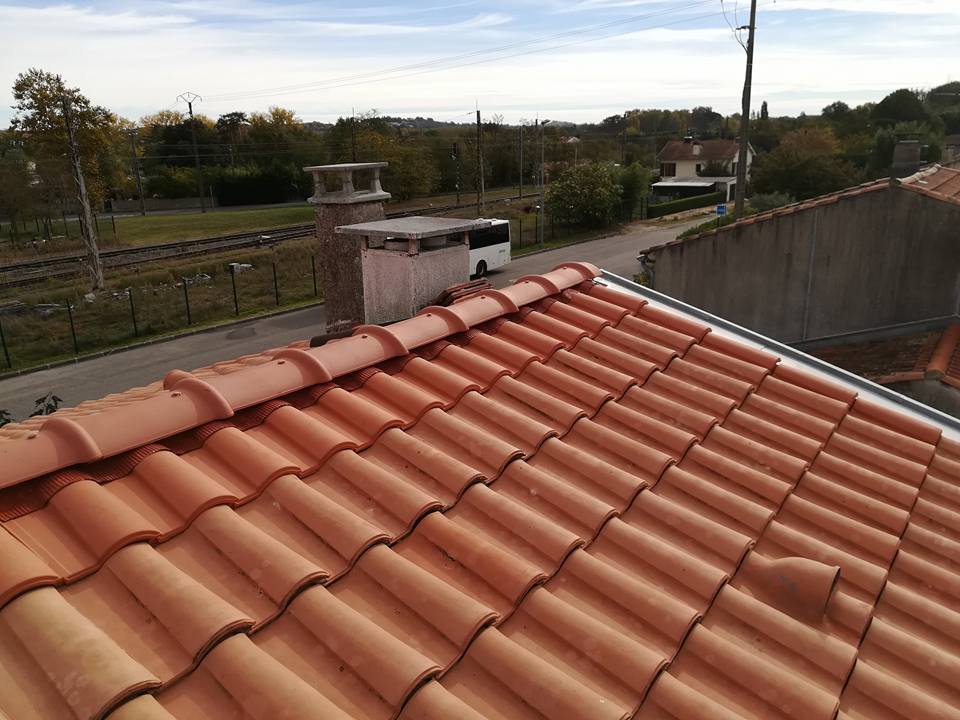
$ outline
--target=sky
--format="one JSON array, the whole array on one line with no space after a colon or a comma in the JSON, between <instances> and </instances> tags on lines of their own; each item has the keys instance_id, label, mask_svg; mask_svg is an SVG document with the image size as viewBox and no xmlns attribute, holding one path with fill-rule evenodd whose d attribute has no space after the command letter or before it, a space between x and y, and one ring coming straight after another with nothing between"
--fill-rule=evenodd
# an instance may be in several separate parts
<instances>
[{"instance_id":1,"label":"sky","mask_svg":"<svg viewBox=\"0 0 960 720\"><path fill-rule=\"evenodd\" d=\"M163 109L186 109L176 96L188 90L201 96L194 109L213 117L233 110L254 111L277 105L294 109L302 120L327 121L375 109L381 114L467 122L478 106L485 117L500 113L508 123L535 117L593 123L630 108L688 108L706 104L725 114L739 111L746 55L732 29L749 23L749 0L355 0L300 2L288 0L154 0L60 3L0 0L0 127L6 127L13 114L11 86L17 74L33 66L57 73L95 102L132 120ZM898 87L930 87L960 78L960 0L758 0L753 99L755 109L766 99L771 115L814 113L837 99L852 105L877 100Z\"/></svg>"}]
</instances>

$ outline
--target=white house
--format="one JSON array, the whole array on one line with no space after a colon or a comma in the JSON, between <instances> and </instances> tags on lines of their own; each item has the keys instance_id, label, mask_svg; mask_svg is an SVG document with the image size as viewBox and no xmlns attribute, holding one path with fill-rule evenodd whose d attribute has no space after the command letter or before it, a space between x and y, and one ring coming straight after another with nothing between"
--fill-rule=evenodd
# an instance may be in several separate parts
<instances>
[{"instance_id":1,"label":"white house","mask_svg":"<svg viewBox=\"0 0 960 720\"><path fill-rule=\"evenodd\" d=\"M739 150L738 140L722 139L698 140L688 136L680 140L671 140L661 149L657 156L660 166L661 178L701 176L708 165L722 166L723 172L712 172L712 176L735 176L737 172L737 165ZM748 143L747 160L747 178L755 153L754 149Z\"/></svg>"}]
</instances>

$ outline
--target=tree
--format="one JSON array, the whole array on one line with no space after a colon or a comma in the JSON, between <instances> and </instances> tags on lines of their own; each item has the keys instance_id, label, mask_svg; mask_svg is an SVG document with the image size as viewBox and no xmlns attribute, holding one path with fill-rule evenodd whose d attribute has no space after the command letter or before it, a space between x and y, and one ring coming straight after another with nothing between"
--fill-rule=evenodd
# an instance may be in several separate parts
<instances>
[{"instance_id":1,"label":"tree","mask_svg":"<svg viewBox=\"0 0 960 720\"><path fill-rule=\"evenodd\" d=\"M801 200L832 192L854 184L856 180L855 170L840 157L840 147L830 128L819 127L793 131L786 134L778 147L758 161L752 172L752 183L755 190L761 193L784 193Z\"/></svg>"},{"instance_id":2,"label":"tree","mask_svg":"<svg viewBox=\"0 0 960 720\"><path fill-rule=\"evenodd\" d=\"M604 227L612 223L621 200L622 188L617 182L611 165L596 163L572 167L564 172L547 188L546 203L548 212L553 219L562 224L575 226L594 227Z\"/></svg>"},{"instance_id":3,"label":"tree","mask_svg":"<svg viewBox=\"0 0 960 720\"><path fill-rule=\"evenodd\" d=\"M11 128L23 142L26 153L34 163L40 198L45 205L62 204L74 196L69 160L67 135L63 116L62 95L67 94L72 110L84 176L92 202L99 205L114 189L124 186L128 178L127 140L123 133L131 124L102 107L94 105L76 88L65 87L58 76L34 67L17 76L13 86L14 112Z\"/></svg>"},{"instance_id":4,"label":"tree","mask_svg":"<svg viewBox=\"0 0 960 720\"><path fill-rule=\"evenodd\" d=\"M0 211L10 223L10 237L12 247L16 247L18 237L16 223L25 214L36 207L38 200L36 191L32 184L32 179L25 154L18 148L3 149L0 145ZM4 141L0 134L0 144Z\"/></svg>"},{"instance_id":5,"label":"tree","mask_svg":"<svg viewBox=\"0 0 960 720\"><path fill-rule=\"evenodd\" d=\"M877 123L885 125L893 125L899 122L908 122L912 121L925 122L929 120L929 115L917 91L906 89L900 89L891 93L878 103L873 110L873 118Z\"/></svg>"},{"instance_id":6,"label":"tree","mask_svg":"<svg viewBox=\"0 0 960 720\"><path fill-rule=\"evenodd\" d=\"M761 105L760 115L760 119L765 120L769 119L769 114L767 101L764 100Z\"/></svg>"}]
</instances>

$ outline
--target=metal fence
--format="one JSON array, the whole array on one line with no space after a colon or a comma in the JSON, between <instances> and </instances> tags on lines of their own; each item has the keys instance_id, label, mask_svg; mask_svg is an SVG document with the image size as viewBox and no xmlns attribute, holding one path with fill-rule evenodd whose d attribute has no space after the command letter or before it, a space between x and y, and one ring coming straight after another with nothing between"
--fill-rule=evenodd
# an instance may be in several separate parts
<instances>
[{"instance_id":1,"label":"metal fence","mask_svg":"<svg viewBox=\"0 0 960 720\"><path fill-rule=\"evenodd\" d=\"M0 370L25 368L137 342L180 331L313 301L320 298L317 258L309 252L238 263L205 264L185 277L162 271L151 272L124 289L72 295L53 302L33 303L11 300L0 302Z\"/></svg>"}]
</instances>

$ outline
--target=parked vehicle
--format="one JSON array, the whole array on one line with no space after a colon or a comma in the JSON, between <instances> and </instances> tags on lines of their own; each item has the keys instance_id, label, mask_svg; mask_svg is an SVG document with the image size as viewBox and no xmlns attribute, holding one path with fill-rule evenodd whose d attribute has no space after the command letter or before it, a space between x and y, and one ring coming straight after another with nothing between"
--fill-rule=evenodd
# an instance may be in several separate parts
<instances>
[{"instance_id":1,"label":"parked vehicle","mask_svg":"<svg viewBox=\"0 0 960 720\"><path fill-rule=\"evenodd\" d=\"M490 226L469 232L469 265L472 276L481 277L486 275L488 271L505 266L511 261L511 231L509 221L504 219L493 219Z\"/></svg>"}]
</instances>

